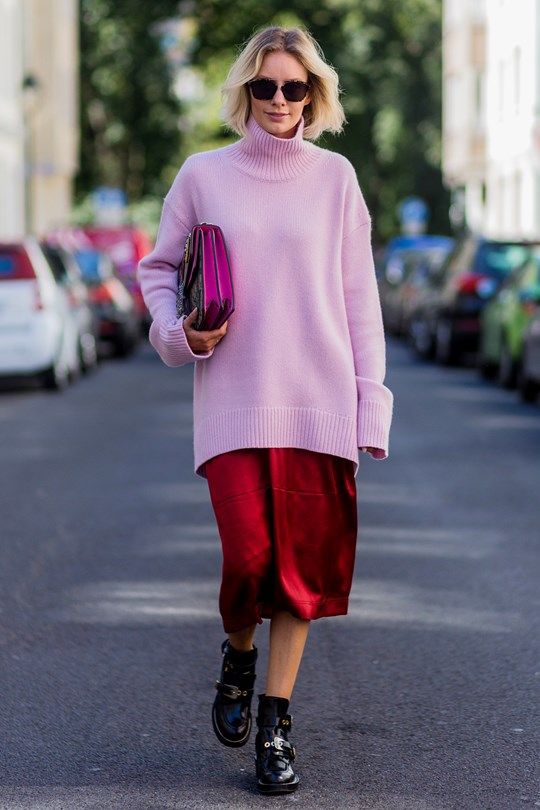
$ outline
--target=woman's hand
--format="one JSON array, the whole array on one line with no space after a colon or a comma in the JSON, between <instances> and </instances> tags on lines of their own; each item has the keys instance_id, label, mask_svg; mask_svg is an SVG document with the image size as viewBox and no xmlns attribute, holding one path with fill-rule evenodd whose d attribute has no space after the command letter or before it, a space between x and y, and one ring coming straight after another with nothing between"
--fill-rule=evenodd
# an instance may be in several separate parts
<instances>
[{"instance_id":1,"label":"woman's hand","mask_svg":"<svg viewBox=\"0 0 540 810\"><path fill-rule=\"evenodd\" d=\"M374 452L376 448L372 447L363 447L359 449L369 453Z\"/></svg>"},{"instance_id":2,"label":"woman's hand","mask_svg":"<svg viewBox=\"0 0 540 810\"><path fill-rule=\"evenodd\" d=\"M205 331L193 329L191 326L197 316L197 307L184 319L183 326L186 335L187 341L192 351L196 353L206 353L216 345L226 333L228 324L228 320L218 329Z\"/></svg>"}]
</instances>

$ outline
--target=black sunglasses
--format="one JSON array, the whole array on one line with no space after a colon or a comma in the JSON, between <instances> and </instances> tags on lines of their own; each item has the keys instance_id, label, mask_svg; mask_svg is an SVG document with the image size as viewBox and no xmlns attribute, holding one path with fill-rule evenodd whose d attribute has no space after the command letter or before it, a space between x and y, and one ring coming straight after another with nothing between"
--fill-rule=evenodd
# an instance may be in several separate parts
<instances>
[{"instance_id":1,"label":"black sunglasses","mask_svg":"<svg viewBox=\"0 0 540 810\"><path fill-rule=\"evenodd\" d=\"M260 100L271 100L274 96L278 88L278 83L270 79L263 78L251 80L247 83L255 99ZM292 80L283 83L282 88L283 94L286 100L292 102L298 102L303 100L311 86L311 83L300 81Z\"/></svg>"}]
</instances>

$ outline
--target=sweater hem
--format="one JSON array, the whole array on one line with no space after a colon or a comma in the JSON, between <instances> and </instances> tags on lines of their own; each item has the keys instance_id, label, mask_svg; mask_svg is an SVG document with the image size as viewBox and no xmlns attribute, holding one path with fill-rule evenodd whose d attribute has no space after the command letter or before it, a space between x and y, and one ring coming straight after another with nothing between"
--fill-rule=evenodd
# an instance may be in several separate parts
<instances>
[{"instance_id":1,"label":"sweater hem","mask_svg":"<svg viewBox=\"0 0 540 810\"><path fill-rule=\"evenodd\" d=\"M204 463L214 456L237 449L249 447L296 447L346 458L354 461L354 478L358 473L359 459L356 437L357 429L356 420L349 416L312 407L274 406L262 406L223 411L212 415L194 425L194 470L196 475L206 479Z\"/></svg>"}]
</instances>

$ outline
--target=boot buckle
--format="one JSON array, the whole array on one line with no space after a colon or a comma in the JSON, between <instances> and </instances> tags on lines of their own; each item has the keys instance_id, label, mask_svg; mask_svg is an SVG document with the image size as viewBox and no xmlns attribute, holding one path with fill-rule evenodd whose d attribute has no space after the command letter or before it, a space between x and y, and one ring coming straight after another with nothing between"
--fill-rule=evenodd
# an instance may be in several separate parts
<instances>
[{"instance_id":1,"label":"boot buckle","mask_svg":"<svg viewBox=\"0 0 540 810\"><path fill-rule=\"evenodd\" d=\"M292 719L293 719L291 714L287 714L279 718L279 722L278 725L289 730L292 726Z\"/></svg>"},{"instance_id":2,"label":"boot buckle","mask_svg":"<svg viewBox=\"0 0 540 810\"><path fill-rule=\"evenodd\" d=\"M296 757L296 750L294 745L288 741L283 738L278 736L274 736L272 741L264 741L264 748L274 747L276 751L282 754L288 754L293 761Z\"/></svg>"},{"instance_id":3,"label":"boot buckle","mask_svg":"<svg viewBox=\"0 0 540 810\"><path fill-rule=\"evenodd\" d=\"M247 697L253 690L248 689L244 690L240 689L237 685L227 684L217 679L215 683L215 688L220 692L231 699L236 700L242 697Z\"/></svg>"}]
</instances>

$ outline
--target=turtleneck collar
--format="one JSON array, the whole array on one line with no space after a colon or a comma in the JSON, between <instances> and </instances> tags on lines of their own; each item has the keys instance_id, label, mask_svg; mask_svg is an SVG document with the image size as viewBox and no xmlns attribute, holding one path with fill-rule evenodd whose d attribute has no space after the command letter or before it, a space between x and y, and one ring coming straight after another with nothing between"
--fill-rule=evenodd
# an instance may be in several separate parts
<instances>
[{"instance_id":1,"label":"turtleneck collar","mask_svg":"<svg viewBox=\"0 0 540 810\"><path fill-rule=\"evenodd\" d=\"M325 151L303 137L305 122L303 115L297 125L295 133L292 137L284 138L275 136L263 128L251 114L246 123L247 133L243 138L226 148L231 159L238 168L249 175L265 180L287 180L304 173L319 160Z\"/></svg>"}]
</instances>

